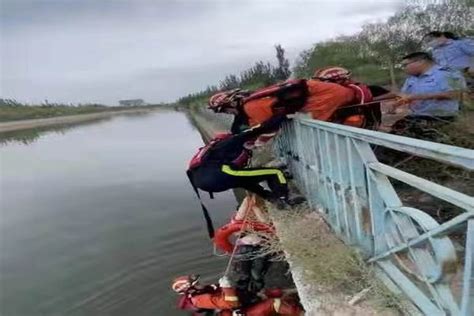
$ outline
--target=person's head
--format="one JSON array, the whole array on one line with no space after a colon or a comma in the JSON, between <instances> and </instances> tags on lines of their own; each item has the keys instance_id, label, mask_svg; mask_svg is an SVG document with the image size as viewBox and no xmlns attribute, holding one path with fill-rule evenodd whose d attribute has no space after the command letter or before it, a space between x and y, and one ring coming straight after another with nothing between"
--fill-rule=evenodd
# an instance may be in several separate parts
<instances>
[{"instance_id":1,"label":"person's head","mask_svg":"<svg viewBox=\"0 0 474 316\"><path fill-rule=\"evenodd\" d=\"M185 294L195 289L198 289L199 285L199 275L184 275L186 276L181 276L174 279L171 286L173 290L179 294Z\"/></svg>"},{"instance_id":2,"label":"person's head","mask_svg":"<svg viewBox=\"0 0 474 316\"><path fill-rule=\"evenodd\" d=\"M325 68L317 69L315 72L312 78L312 79L316 79L322 81L338 83L343 83L349 81L351 78L351 72L348 70L342 67L334 66L330 66Z\"/></svg>"},{"instance_id":3,"label":"person's head","mask_svg":"<svg viewBox=\"0 0 474 316\"><path fill-rule=\"evenodd\" d=\"M210 97L208 104L208 108L212 110L217 113L224 113L236 115L239 113L239 106L245 96L245 92L240 89L233 89L233 90L221 92L217 93Z\"/></svg>"},{"instance_id":4,"label":"person's head","mask_svg":"<svg viewBox=\"0 0 474 316\"><path fill-rule=\"evenodd\" d=\"M454 33L450 32L433 31L428 33L424 36L430 47L435 47L443 45L449 41L450 40L454 40L458 39L456 35Z\"/></svg>"},{"instance_id":5,"label":"person's head","mask_svg":"<svg viewBox=\"0 0 474 316\"><path fill-rule=\"evenodd\" d=\"M416 52L405 56L402 60L401 64L404 70L407 74L417 76L422 74L426 71L433 66L433 60L430 54L425 52Z\"/></svg>"}]
</instances>

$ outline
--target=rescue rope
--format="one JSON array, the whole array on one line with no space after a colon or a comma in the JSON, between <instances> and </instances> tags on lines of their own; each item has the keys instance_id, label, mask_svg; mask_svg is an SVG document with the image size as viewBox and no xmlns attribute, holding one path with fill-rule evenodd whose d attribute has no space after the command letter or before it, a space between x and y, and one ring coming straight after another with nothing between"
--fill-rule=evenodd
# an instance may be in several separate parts
<instances>
[{"instance_id":1,"label":"rescue rope","mask_svg":"<svg viewBox=\"0 0 474 316\"><path fill-rule=\"evenodd\" d=\"M390 98L388 99L381 100L375 101L371 101L371 102L355 104L352 105L342 106L337 109L343 109L357 107L369 105L371 105L384 102L391 101L395 101L398 99L396 98Z\"/></svg>"},{"instance_id":2,"label":"rescue rope","mask_svg":"<svg viewBox=\"0 0 474 316\"><path fill-rule=\"evenodd\" d=\"M250 200L245 211L244 220L243 219L243 224L240 230L237 238L231 255L227 264L227 266L224 272L223 276L227 276L231 268L233 260L235 256L238 245L238 242L241 237L246 226L248 216L249 216L250 211L253 207L254 203L253 201L254 197L250 197L250 195L247 195L248 198L253 200L252 201L251 203Z\"/></svg>"}]
</instances>

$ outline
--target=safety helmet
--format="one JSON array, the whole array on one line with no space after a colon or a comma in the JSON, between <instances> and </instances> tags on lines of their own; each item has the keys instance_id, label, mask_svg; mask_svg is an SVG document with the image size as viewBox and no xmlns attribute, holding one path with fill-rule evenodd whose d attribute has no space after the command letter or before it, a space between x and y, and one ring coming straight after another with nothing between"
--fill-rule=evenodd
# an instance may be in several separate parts
<instances>
[{"instance_id":1,"label":"safety helmet","mask_svg":"<svg viewBox=\"0 0 474 316\"><path fill-rule=\"evenodd\" d=\"M197 284L199 279L199 275L188 275L184 276L181 276L174 279L172 284L172 288L174 291L178 293L183 294L192 288Z\"/></svg>"},{"instance_id":2,"label":"safety helmet","mask_svg":"<svg viewBox=\"0 0 474 316\"><path fill-rule=\"evenodd\" d=\"M312 78L324 81L338 82L345 81L349 80L351 77L351 72L343 67L331 66L330 67L326 67L321 69L317 69L314 74Z\"/></svg>"},{"instance_id":3,"label":"safety helmet","mask_svg":"<svg viewBox=\"0 0 474 316\"><path fill-rule=\"evenodd\" d=\"M234 108L238 106L240 100L245 97L245 92L238 88L231 90L217 93L210 97L208 104L208 108L213 110L215 112L222 112L226 108Z\"/></svg>"}]
</instances>

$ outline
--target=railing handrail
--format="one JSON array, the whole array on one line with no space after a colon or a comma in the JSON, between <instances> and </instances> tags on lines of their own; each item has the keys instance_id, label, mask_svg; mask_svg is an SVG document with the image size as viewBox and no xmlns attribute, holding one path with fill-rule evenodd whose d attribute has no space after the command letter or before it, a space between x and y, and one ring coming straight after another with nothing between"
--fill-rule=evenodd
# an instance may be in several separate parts
<instances>
[{"instance_id":1,"label":"railing handrail","mask_svg":"<svg viewBox=\"0 0 474 316\"><path fill-rule=\"evenodd\" d=\"M344 125L321 121L314 120L303 116L298 115L297 118L301 124L317 127L337 134L354 138L376 145L385 146L397 150L426 158L428 158L452 165L456 165L470 170L474 170L474 150L422 140L375 131L362 129Z\"/></svg>"},{"instance_id":2,"label":"railing handrail","mask_svg":"<svg viewBox=\"0 0 474 316\"><path fill-rule=\"evenodd\" d=\"M364 256L380 270L391 283L404 293L425 315L474 315L474 198L469 195L422 178L378 161L372 145L380 146L474 171L474 150L321 121L317 121L298 114L293 121L285 125L276 143L276 153L285 158L299 188L306 196L311 207L325 216L336 234L349 244L358 248ZM389 178L395 179L413 188L459 208L459 214L444 223L438 223L431 214L411 206L411 202L400 197ZM449 280L454 273L463 275L462 293L453 289ZM455 244L461 242L458 237L453 241L449 235L454 232L466 235L464 251L459 251Z\"/></svg>"}]
</instances>

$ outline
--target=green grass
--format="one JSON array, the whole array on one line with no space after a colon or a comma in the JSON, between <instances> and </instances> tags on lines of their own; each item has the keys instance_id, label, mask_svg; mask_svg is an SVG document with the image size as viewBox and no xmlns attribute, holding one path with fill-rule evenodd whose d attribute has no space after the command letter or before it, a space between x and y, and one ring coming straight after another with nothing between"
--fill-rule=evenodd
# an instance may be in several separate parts
<instances>
[{"instance_id":1,"label":"green grass","mask_svg":"<svg viewBox=\"0 0 474 316\"><path fill-rule=\"evenodd\" d=\"M14 121L18 120L33 119L45 118L62 116L95 113L124 109L123 107L87 106L74 107L70 106L8 106L0 105L0 122Z\"/></svg>"}]
</instances>

